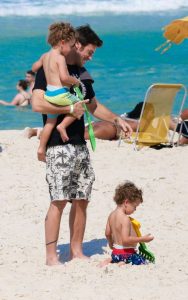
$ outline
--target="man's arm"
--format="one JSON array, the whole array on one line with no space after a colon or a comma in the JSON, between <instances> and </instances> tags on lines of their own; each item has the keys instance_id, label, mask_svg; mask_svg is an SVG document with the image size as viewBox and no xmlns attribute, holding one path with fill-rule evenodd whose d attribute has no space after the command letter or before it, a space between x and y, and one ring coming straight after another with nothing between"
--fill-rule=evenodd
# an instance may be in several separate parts
<instances>
[{"instance_id":1,"label":"man's arm","mask_svg":"<svg viewBox=\"0 0 188 300\"><path fill-rule=\"evenodd\" d=\"M87 104L87 106L89 110L93 115L95 117L99 119L113 123L118 126L125 132L127 136L130 136L132 132L132 129L129 124L125 121L119 116L110 111L108 108L103 105L94 97L91 102L92 103Z\"/></svg>"},{"instance_id":2,"label":"man's arm","mask_svg":"<svg viewBox=\"0 0 188 300\"><path fill-rule=\"evenodd\" d=\"M32 100L32 108L34 112L37 112L45 114L66 114L70 113L70 106L63 106L65 107L60 106L56 106L50 103L44 99L44 91L39 89L35 89L34 91L33 89ZM84 113L84 109L82 105L82 102L78 102L73 105L73 115L77 118L79 119ZM83 101L86 103L89 101L87 100Z\"/></svg>"}]
</instances>

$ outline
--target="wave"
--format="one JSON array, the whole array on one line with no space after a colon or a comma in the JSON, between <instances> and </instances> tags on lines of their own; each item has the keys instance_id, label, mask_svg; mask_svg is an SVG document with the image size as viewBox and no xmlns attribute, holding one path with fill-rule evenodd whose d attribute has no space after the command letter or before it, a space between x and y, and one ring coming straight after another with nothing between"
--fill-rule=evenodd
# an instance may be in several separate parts
<instances>
[{"instance_id":1,"label":"wave","mask_svg":"<svg viewBox=\"0 0 188 300\"><path fill-rule=\"evenodd\" d=\"M114 14L139 13L166 12L180 10L188 10L188 5L187 0L169 0L167 1L161 0L155 1L157 0L110 0L106 1L94 0L79 0L81 1L73 0L56 0L52 1L48 0L16 0L16 4L14 0L5 0L1 2L0 13L0 17L11 16L36 16L69 15L91 15Z\"/></svg>"}]
</instances>

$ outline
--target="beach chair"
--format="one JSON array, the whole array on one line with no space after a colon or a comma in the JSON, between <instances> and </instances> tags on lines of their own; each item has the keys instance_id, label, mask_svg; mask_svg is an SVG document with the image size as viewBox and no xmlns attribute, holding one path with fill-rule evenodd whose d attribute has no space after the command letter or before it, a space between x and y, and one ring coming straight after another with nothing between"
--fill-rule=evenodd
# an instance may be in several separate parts
<instances>
[{"instance_id":1,"label":"beach chair","mask_svg":"<svg viewBox=\"0 0 188 300\"><path fill-rule=\"evenodd\" d=\"M179 95L181 99L178 98L179 104L179 111L176 120L177 124L179 123L180 117L186 97L187 93L186 87L182 84L162 84L157 83L150 86L147 91L145 97L142 108L136 131L137 132L133 133L130 139L124 139L125 142L128 142L133 144L135 150L138 150L144 146L153 146L165 144L174 145L174 140L176 129L175 127L171 136L170 134L169 128L170 124L172 111L174 103L178 93L182 90L183 92ZM119 143L119 147L121 142L122 137L120 135Z\"/></svg>"}]
</instances>

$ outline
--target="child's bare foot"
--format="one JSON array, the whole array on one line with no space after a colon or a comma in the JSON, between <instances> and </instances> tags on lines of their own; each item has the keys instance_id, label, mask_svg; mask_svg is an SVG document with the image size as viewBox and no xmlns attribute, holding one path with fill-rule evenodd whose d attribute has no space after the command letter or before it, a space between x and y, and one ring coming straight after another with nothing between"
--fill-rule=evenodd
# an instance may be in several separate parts
<instances>
[{"instance_id":1,"label":"child's bare foot","mask_svg":"<svg viewBox=\"0 0 188 300\"><path fill-rule=\"evenodd\" d=\"M63 141L64 142L68 141L69 139L67 135L65 127L63 127L63 126L59 124L57 127L56 127L60 134Z\"/></svg>"},{"instance_id":2,"label":"child's bare foot","mask_svg":"<svg viewBox=\"0 0 188 300\"><path fill-rule=\"evenodd\" d=\"M103 267L111 263L112 259L110 258L108 258L98 264L98 267L102 268Z\"/></svg>"},{"instance_id":3,"label":"child's bare foot","mask_svg":"<svg viewBox=\"0 0 188 300\"><path fill-rule=\"evenodd\" d=\"M37 152L38 160L41 161L46 162L46 149L41 147L39 147Z\"/></svg>"}]
</instances>

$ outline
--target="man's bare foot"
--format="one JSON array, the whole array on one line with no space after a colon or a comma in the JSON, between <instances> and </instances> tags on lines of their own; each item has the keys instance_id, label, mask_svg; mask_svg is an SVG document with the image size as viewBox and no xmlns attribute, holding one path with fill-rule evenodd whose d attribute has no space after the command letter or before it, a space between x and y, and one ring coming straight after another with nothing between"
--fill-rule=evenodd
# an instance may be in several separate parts
<instances>
[{"instance_id":1,"label":"man's bare foot","mask_svg":"<svg viewBox=\"0 0 188 300\"><path fill-rule=\"evenodd\" d=\"M56 127L60 134L63 141L64 142L68 141L69 139L67 135L65 127L63 127L63 126L59 124L57 127Z\"/></svg>"},{"instance_id":2,"label":"man's bare foot","mask_svg":"<svg viewBox=\"0 0 188 300\"><path fill-rule=\"evenodd\" d=\"M56 258L51 258L46 260L46 265L50 266L61 265L63 264Z\"/></svg>"},{"instance_id":3,"label":"man's bare foot","mask_svg":"<svg viewBox=\"0 0 188 300\"><path fill-rule=\"evenodd\" d=\"M37 153L38 160L41 161L46 162L46 149L41 147L39 147Z\"/></svg>"},{"instance_id":4,"label":"man's bare foot","mask_svg":"<svg viewBox=\"0 0 188 300\"><path fill-rule=\"evenodd\" d=\"M89 258L89 257L83 254L74 254L70 255L70 257L71 261L73 259L77 259L77 258L81 259L85 259L88 260Z\"/></svg>"}]
</instances>

